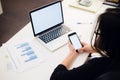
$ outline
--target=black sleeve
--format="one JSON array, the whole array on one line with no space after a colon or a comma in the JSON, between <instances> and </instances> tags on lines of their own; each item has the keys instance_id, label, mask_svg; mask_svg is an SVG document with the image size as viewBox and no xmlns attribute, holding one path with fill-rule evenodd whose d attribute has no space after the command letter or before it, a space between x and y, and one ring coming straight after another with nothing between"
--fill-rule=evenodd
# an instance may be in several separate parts
<instances>
[{"instance_id":1,"label":"black sleeve","mask_svg":"<svg viewBox=\"0 0 120 80\"><path fill-rule=\"evenodd\" d=\"M67 68L63 65L62 64L58 65L52 74L50 80L93 80L94 79L102 73L103 73L105 69L109 62L109 60L105 58L97 58L93 59L89 61L83 65L76 68L70 69L72 70L67 70Z\"/></svg>"}]
</instances>

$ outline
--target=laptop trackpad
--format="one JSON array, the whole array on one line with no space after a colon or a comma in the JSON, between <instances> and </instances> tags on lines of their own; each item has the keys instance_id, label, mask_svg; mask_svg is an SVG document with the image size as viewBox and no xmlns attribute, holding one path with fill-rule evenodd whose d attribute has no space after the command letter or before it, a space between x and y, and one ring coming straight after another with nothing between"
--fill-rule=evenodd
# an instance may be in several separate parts
<instances>
[{"instance_id":1,"label":"laptop trackpad","mask_svg":"<svg viewBox=\"0 0 120 80\"><path fill-rule=\"evenodd\" d=\"M46 44L45 44L47 48L51 51L53 51L65 45L67 42L68 41L67 34L66 34L62 36Z\"/></svg>"}]
</instances>

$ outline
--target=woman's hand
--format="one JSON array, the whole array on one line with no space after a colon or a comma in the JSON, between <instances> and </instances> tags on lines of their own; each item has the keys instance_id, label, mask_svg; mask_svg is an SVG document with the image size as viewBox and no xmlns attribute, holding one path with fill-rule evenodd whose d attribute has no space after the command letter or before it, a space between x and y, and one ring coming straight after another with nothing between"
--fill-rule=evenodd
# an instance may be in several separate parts
<instances>
[{"instance_id":1,"label":"woman's hand","mask_svg":"<svg viewBox=\"0 0 120 80\"><path fill-rule=\"evenodd\" d=\"M83 47L78 50L80 54L81 53L83 52L92 53L97 51L94 50L93 49L90 44L89 44L82 42Z\"/></svg>"},{"instance_id":2,"label":"woman's hand","mask_svg":"<svg viewBox=\"0 0 120 80\"><path fill-rule=\"evenodd\" d=\"M73 46L70 42L71 41L68 41L69 53L71 54L78 55L78 51L77 53Z\"/></svg>"}]
</instances>

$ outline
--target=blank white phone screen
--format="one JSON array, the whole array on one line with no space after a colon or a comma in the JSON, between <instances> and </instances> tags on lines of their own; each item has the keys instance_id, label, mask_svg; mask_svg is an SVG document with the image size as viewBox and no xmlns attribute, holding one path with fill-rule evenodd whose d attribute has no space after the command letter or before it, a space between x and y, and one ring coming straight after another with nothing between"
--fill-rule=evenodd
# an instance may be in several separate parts
<instances>
[{"instance_id":1,"label":"blank white phone screen","mask_svg":"<svg viewBox=\"0 0 120 80\"><path fill-rule=\"evenodd\" d=\"M77 35L73 35L69 37L73 46L76 50L82 48L82 46L79 39L78 39Z\"/></svg>"}]
</instances>

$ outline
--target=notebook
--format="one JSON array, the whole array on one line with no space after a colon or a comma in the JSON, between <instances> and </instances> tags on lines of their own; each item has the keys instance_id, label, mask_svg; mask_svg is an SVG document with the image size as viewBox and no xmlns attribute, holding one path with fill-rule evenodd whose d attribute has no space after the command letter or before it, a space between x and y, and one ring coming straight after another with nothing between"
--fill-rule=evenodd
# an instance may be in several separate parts
<instances>
[{"instance_id":1,"label":"notebook","mask_svg":"<svg viewBox=\"0 0 120 80\"><path fill-rule=\"evenodd\" d=\"M91 5L89 6L84 6L80 4L78 0L71 0L69 4L71 6L75 8L76 8L87 11L94 13L96 13L102 6L104 1L102 0L91 0Z\"/></svg>"},{"instance_id":2,"label":"notebook","mask_svg":"<svg viewBox=\"0 0 120 80\"><path fill-rule=\"evenodd\" d=\"M62 8L62 4L60 0L56 1L55 1L39 8L31 11L29 13L32 26L32 28L35 38L41 43L48 49L51 51L53 51L59 48L64 45L65 45L68 40L67 35L71 30L67 27L64 25L64 21Z\"/></svg>"}]
</instances>

